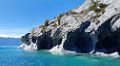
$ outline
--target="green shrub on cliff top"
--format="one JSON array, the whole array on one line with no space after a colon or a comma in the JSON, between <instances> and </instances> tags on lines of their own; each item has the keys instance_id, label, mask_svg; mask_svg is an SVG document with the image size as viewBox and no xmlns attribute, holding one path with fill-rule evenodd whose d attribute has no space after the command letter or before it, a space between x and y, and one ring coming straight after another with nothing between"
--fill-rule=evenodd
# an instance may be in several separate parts
<instances>
[{"instance_id":1,"label":"green shrub on cliff top","mask_svg":"<svg viewBox=\"0 0 120 66\"><path fill-rule=\"evenodd\" d=\"M92 4L89 8L90 11L94 11L96 14L96 15L92 17L93 22L96 22L97 25L100 21L97 19L102 15L100 14L104 14L105 10L105 8L109 5L102 3L101 4L98 0L94 1L96 0L91 0L92 2Z\"/></svg>"},{"instance_id":2,"label":"green shrub on cliff top","mask_svg":"<svg viewBox=\"0 0 120 66\"><path fill-rule=\"evenodd\" d=\"M55 23L51 26L55 27L59 26Z\"/></svg>"},{"instance_id":3,"label":"green shrub on cliff top","mask_svg":"<svg viewBox=\"0 0 120 66\"><path fill-rule=\"evenodd\" d=\"M47 26L49 26L49 20L46 20L44 25Z\"/></svg>"},{"instance_id":4,"label":"green shrub on cliff top","mask_svg":"<svg viewBox=\"0 0 120 66\"><path fill-rule=\"evenodd\" d=\"M60 25L61 19L63 16L63 14L61 14L57 17L58 25Z\"/></svg>"},{"instance_id":5,"label":"green shrub on cliff top","mask_svg":"<svg viewBox=\"0 0 120 66\"><path fill-rule=\"evenodd\" d=\"M40 26L41 29L42 27L42 32L46 31L45 30L45 28L46 30L49 25L49 20L46 20L44 25Z\"/></svg>"},{"instance_id":6,"label":"green shrub on cliff top","mask_svg":"<svg viewBox=\"0 0 120 66\"><path fill-rule=\"evenodd\" d=\"M105 11L105 8L109 5L101 3L100 4L97 0L95 1L91 0L93 4L90 6L89 10L94 11L96 14L96 18L100 17L102 12L102 15Z\"/></svg>"},{"instance_id":7,"label":"green shrub on cliff top","mask_svg":"<svg viewBox=\"0 0 120 66\"><path fill-rule=\"evenodd\" d=\"M99 6L101 8L105 8L109 5L101 3L100 3Z\"/></svg>"}]
</instances>

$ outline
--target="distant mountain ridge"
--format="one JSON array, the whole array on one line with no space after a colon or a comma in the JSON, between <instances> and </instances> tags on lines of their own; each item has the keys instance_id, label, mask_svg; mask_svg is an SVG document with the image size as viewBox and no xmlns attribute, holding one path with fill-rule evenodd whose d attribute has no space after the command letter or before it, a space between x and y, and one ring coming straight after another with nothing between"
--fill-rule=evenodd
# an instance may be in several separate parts
<instances>
[{"instance_id":1,"label":"distant mountain ridge","mask_svg":"<svg viewBox=\"0 0 120 66\"><path fill-rule=\"evenodd\" d=\"M21 43L21 42L20 38L16 38L8 37L0 37L0 45L20 45Z\"/></svg>"}]
</instances>

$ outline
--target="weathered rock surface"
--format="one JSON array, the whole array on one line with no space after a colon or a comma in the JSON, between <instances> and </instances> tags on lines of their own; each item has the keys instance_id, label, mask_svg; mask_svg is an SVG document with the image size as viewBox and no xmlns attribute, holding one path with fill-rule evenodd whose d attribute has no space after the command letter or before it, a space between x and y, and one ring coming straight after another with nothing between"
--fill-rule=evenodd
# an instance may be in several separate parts
<instances>
[{"instance_id":1,"label":"weathered rock surface","mask_svg":"<svg viewBox=\"0 0 120 66\"><path fill-rule=\"evenodd\" d=\"M99 52L108 53L108 54L112 53L117 52L120 54L120 16L120 4L119 6L120 0L98 0L100 1L94 0L86 0L86 1L83 5L76 9L70 11L66 13L61 14L53 20L47 21L46 21L44 25L39 26L33 29L32 31L21 38L22 42L28 46L32 44L35 45L33 44L37 45L37 50L52 49L51 52L57 51L59 54L59 52L61 53L67 51L73 51L79 53L90 53L93 51L94 51L93 53Z\"/></svg>"}]
</instances>

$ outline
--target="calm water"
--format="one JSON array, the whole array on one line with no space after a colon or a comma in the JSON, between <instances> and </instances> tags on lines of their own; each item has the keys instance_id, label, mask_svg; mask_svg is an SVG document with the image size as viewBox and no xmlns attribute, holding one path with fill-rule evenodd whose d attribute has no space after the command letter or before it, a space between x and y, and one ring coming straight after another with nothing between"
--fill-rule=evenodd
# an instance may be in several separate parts
<instances>
[{"instance_id":1,"label":"calm water","mask_svg":"<svg viewBox=\"0 0 120 66\"><path fill-rule=\"evenodd\" d=\"M54 55L51 54L46 51L30 51L32 52L24 51L19 49L18 50L16 46L0 46L0 66L120 66L120 60L118 57L117 59L111 58L105 58L95 57L86 55L82 56L84 55L79 56L69 55L64 56Z\"/></svg>"}]
</instances>

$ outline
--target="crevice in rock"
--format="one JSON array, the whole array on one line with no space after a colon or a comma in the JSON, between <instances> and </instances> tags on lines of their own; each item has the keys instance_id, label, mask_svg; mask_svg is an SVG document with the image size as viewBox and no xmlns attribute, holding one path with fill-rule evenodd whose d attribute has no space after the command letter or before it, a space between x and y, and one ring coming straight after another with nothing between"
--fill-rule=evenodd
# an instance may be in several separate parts
<instances>
[{"instance_id":1,"label":"crevice in rock","mask_svg":"<svg viewBox=\"0 0 120 66\"><path fill-rule=\"evenodd\" d=\"M83 53L88 53L94 49L94 46L93 41L90 35L90 34L85 32L85 29L88 28L89 24L90 26L90 21L87 21L83 23L80 27L81 28L79 28L74 31L68 33L67 36L67 40L65 42L63 48L64 46L64 49L78 52Z\"/></svg>"}]
</instances>

